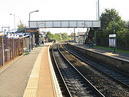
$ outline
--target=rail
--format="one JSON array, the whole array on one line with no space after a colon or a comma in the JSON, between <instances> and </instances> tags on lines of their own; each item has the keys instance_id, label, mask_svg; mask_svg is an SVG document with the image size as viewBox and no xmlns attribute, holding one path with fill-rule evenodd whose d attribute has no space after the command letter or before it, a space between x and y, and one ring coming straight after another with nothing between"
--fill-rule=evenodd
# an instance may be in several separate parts
<instances>
[{"instance_id":1,"label":"rail","mask_svg":"<svg viewBox=\"0 0 129 97\"><path fill-rule=\"evenodd\" d=\"M56 56L60 56L61 59L59 60L65 60L61 62L63 63L61 68L61 66L58 66L59 65L57 61L57 58L55 58L56 63L58 64L57 66L59 71L69 92L72 94L70 95L75 95L76 93L76 96L79 92L80 90L80 95L86 96L87 94L91 96L92 95L94 97L94 96L101 97L105 97L100 91L85 78L76 68L76 67L73 66L72 63L69 62L61 52L59 48L58 49L58 55ZM69 78L72 78L76 80L76 82L73 80L73 82L71 83ZM87 88L87 87L90 88L89 92L93 94L88 94L86 91L88 91ZM66 67L68 69L66 72L65 68L62 67ZM83 87L80 87L79 85L81 85L79 84L80 82ZM84 91L81 95L81 93L84 89L85 88L85 93ZM72 85L75 87L73 88L72 88L71 84ZM78 89L76 90L76 88L80 88ZM74 88L75 89L75 91L73 91ZM53 53L54 57L55 57L55 56ZM75 86L74 84L76 83L76 84ZM76 86L77 84L78 86L77 86ZM56 53L57 55L57 52ZM71 91L72 90L72 93Z\"/></svg>"},{"instance_id":2,"label":"rail","mask_svg":"<svg viewBox=\"0 0 129 97\"><path fill-rule=\"evenodd\" d=\"M121 72L114 70L113 70L110 68L101 63L98 64L98 63L92 61L92 62L86 57L85 56L80 53L82 52L78 53L74 50L72 49L73 50L67 49L67 51L70 51L68 52L75 56L82 61L88 64L100 72L104 74L112 79L120 84L126 88L128 88L129 90L129 77L128 77L123 74L121 74Z\"/></svg>"}]
</instances>

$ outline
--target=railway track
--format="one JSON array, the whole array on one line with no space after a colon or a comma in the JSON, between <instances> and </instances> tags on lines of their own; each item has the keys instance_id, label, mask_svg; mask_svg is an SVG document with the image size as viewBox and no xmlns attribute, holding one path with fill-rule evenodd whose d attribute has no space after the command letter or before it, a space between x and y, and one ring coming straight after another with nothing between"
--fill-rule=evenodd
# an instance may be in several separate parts
<instances>
[{"instance_id":1,"label":"railway track","mask_svg":"<svg viewBox=\"0 0 129 97\"><path fill-rule=\"evenodd\" d=\"M60 75L63 80L65 86L69 94L69 97L105 97L100 91L85 78L73 65L69 62L58 48L54 47L53 46L52 52L53 60L54 60L56 64L55 64ZM67 95L66 97L68 97Z\"/></svg>"},{"instance_id":2,"label":"railway track","mask_svg":"<svg viewBox=\"0 0 129 97\"><path fill-rule=\"evenodd\" d=\"M117 83L115 79L111 78L103 73L101 72L103 71L99 72L100 71L96 69L98 68L93 69L95 68L92 68L93 66L92 67L89 65L94 63L93 61L89 61L85 62L84 58L83 60L84 64L81 62L83 61L79 62L80 58L82 58L84 54L80 55L79 58L80 56L79 60L73 57L71 57L70 53L66 53L66 54L64 53L64 54L70 62L74 63L78 69L91 83L107 97L129 97L128 85L127 87L126 85L122 83L117 80ZM82 54L81 53L76 51L77 54ZM107 72L111 73L112 75L114 74L109 71ZM76 55L75 54L75 52L74 53L75 57L76 56L79 57ZM64 52L65 52L66 51L61 50ZM102 68L98 67L101 69L104 69ZM118 82L120 83L122 84L118 84ZM87 56L83 57L86 58L86 57ZM98 66L97 64L96 68ZM94 65L96 65L95 63ZM73 52L73 49L72 50ZM81 64L83 65L80 65Z\"/></svg>"},{"instance_id":3,"label":"railway track","mask_svg":"<svg viewBox=\"0 0 129 97\"><path fill-rule=\"evenodd\" d=\"M91 60L88 60L90 59L85 56L84 55L84 54L80 52L76 52L78 51L71 49L73 50L67 49L69 52L84 62L88 64L97 70L108 76L114 80L115 81L116 81L124 86L124 87L129 89L129 77L123 74L117 70L115 69L114 71L113 69L108 67L105 65L104 64L95 62Z\"/></svg>"}]
</instances>

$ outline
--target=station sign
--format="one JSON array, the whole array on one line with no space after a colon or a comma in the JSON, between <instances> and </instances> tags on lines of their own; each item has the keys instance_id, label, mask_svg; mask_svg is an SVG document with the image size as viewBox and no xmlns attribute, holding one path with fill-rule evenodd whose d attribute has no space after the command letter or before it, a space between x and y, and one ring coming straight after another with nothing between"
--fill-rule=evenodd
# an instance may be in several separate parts
<instances>
[{"instance_id":1,"label":"station sign","mask_svg":"<svg viewBox=\"0 0 129 97\"><path fill-rule=\"evenodd\" d=\"M116 37L116 34L109 34L110 39L111 37L114 38Z\"/></svg>"},{"instance_id":2,"label":"station sign","mask_svg":"<svg viewBox=\"0 0 129 97\"><path fill-rule=\"evenodd\" d=\"M33 32L37 32L40 31L36 28L26 28L26 32L33 33Z\"/></svg>"},{"instance_id":3,"label":"station sign","mask_svg":"<svg viewBox=\"0 0 129 97\"><path fill-rule=\"evenodd\" d=\"M109 47L116 47L116 34L109 34Z\"/></svg>"}]
</instances>

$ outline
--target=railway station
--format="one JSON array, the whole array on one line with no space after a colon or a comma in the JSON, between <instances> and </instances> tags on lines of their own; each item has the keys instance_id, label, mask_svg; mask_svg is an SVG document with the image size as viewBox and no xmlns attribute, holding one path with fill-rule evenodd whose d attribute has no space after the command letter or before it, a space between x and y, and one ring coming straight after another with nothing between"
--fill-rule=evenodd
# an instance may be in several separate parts
<instances>
[{"instance_id":1,"label":"railway station","mask_svg":"<svg viewBox=\"0 0 129 97\"><path fill-rule=\"evenodd\" d=\"M20 12L18 17L16 13L11 13L8 15L13 16L13 22L8 23L6 23L10 26L4 25L0 26L0 91L0 97L129 97L129 36L129 22L124 20L114 8L114 6L110 8L104 6L104 12L101 7L104 2L108 5L111 1L104 1L96 0L95 5L92 1L93 6L89 5L90 1L78 1L73 0L73 2L65 0L60 1L56 0L52 2L44 0L44 3L40 4L37 0L36 3L32 0L32 1L22 4L23 2L19 1L16 6L20 6L19 3L24 6L27 11L31 9L28 13L29 18L27 21L27 25L23 22L25 18L20 20L20 24L15 21L26 12L20 9L17 13ZM92 12L96 13L95 19L91 18L87 19L83 18L79 19L73 17L78 15L77 11L84 9L89 12L82 12L88 15ZM41 11L42 18L38 15L33 15L31 14ZM65 19L65 15L70 14L72 13L72 18ZM57 19L44 19L47 17L57 17ZM36 4L40 10L34 10L34 4L37 8ZM72 9L72 12L66 14L65 11L68 12ZM63 15L63 19L59 16L62 14ZM83 5L87 3L87 8ZM61 11L57 10L60 6ZM12 10L10 6L8 10ZM67 4L67 7L62 6ZM73 12L76 8L76 13ZM90 17L94 16L93 13ZM18 9L19 7L13 7ZM11 23L14 25L11 27ZM30 5L31 2L33 6ZM58 2L60 4L55 4ZM53 16L56 14L58 16Z\"/></svg>"},{"instance_id":2,"label":"railway station","mask_svg":"<svg viewBox=\"0 0 129 97\"><path fill-rule=\"evenodd\" d=\"M0 83L0 97L7 97L5 96L14 97L107 97L107 95L113 97L113 96L118 97L129 97L128 87L129 83L128 76L129 56L126 54L111 51L92 47L87 44L76 42L76 36L74 36L73 41L57 42L54 41L42 43L40 38L35 37L36 33L40 33L38 29L42 27L41 24L45 24L45 27L53 27L57 28L68 27L75 28L88 27L93 28L100 27L100 21L82 21L84 20L78 21L68 20L64 21L58 20L52 21L29 21L31 29L25 29L29 33L33 32L33 34L28 34L22 35L18 33L12 34L8 34L5 36L1 33L1 50L2 56L1 54ZM85 41L85 36L84 39Z\"/></svg>"}]
</instances>

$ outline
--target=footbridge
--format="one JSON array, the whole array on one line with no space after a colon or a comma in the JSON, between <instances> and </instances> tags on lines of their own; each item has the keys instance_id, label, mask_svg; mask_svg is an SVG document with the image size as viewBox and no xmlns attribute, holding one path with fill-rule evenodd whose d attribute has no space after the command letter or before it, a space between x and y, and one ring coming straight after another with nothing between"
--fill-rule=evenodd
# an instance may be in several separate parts
<instances>
[{"instance_id":1,"label":"footbridge","mask_svg":"<svg viewBox=\"0 0 129 97\"><path fill-rule=\"evenodd\" d=\"M98 20L43 20L39 21L29 21L30 28L89 28L100 27L101 25L100 21Z\"/></svg>"}]
</instances>

